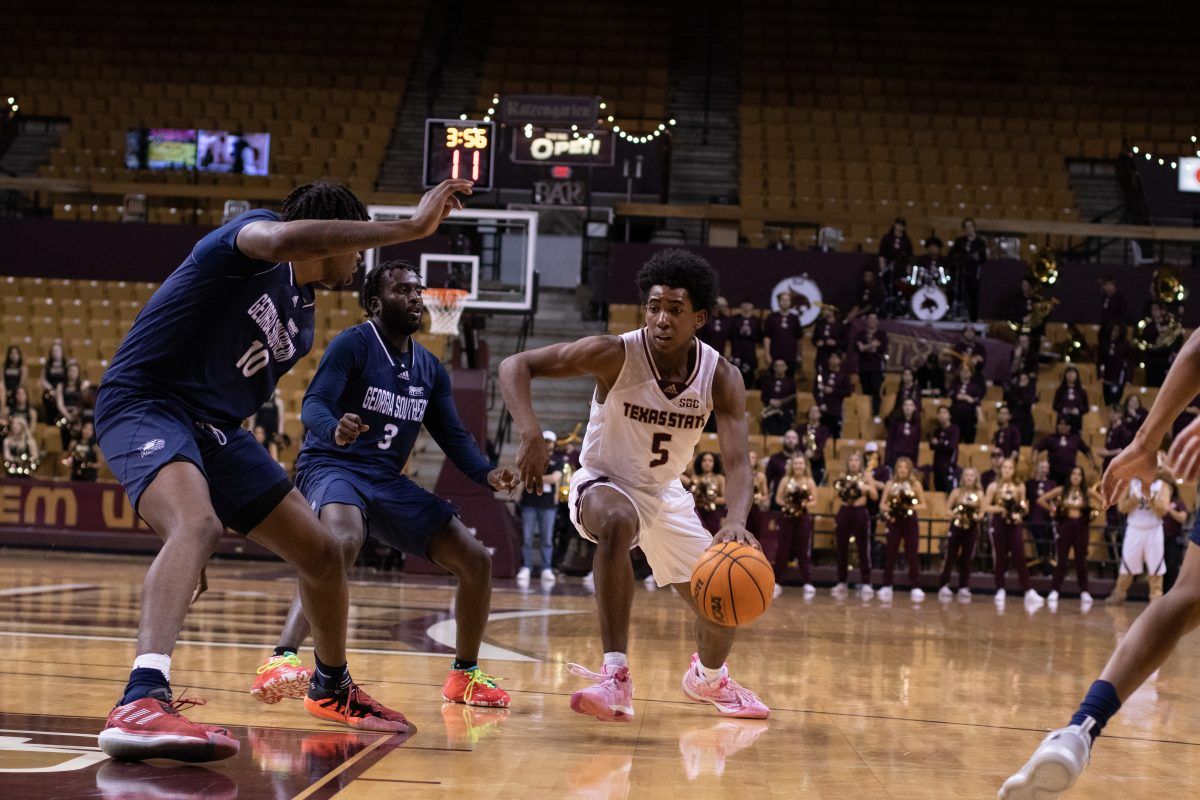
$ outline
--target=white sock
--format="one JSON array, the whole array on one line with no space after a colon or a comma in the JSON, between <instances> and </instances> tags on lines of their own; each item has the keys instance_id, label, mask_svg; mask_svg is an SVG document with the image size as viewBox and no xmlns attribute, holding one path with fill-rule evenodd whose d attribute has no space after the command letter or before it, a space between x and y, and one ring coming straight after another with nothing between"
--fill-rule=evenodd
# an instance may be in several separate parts
<instances>
[{"instance_id":1,"label":"white sock","mask_svg":"<svg viewBox=\"0 0 1200 800\"><path fill-rule=\"evenodd\" d=\"M153 653L138 655L133 663L133 669L144 668L155 669L161 672L166 680L170 682L170 674L171 656L163 654Z\"/></svg>"},{"instance_id":2,"label":"white sock","mask_svg":"<svg viewBox=\"0 0 1200 800\"><path fill-rule=\"evenodd\" d=\"M700 661L696 661L696 671L699 677L707 683L711 684L718 680L721 676L722 671L722 667L714 668L705 667Z\"/></svg>"},{"instance_id":3,"label":"white sock","mask_svg":"<svg viewBox=\"0 0 1200 800\"><path fill-rule=\"evenodd\" d=\"M627 667L627 658L625 652L605 652L603 658L603 664L605 667L612 666Z\"/></svg>"}]
</instances>

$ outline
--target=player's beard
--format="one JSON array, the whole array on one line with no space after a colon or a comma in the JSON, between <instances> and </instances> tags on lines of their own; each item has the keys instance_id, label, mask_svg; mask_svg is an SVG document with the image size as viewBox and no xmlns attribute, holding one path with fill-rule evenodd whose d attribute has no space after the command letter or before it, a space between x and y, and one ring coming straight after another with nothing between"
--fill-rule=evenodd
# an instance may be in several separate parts
<instances>
[{"instance_id":1,"label":"player's beard","mask_svg":"<svg viewBox=\"0 0 1200 800\"><path fill-rule=\"evenodd\" d=\"M380 309L380 318L389 332L402 335L411 335L420 330L423 314L414 318L410 313L410 308L403 309L385 306Z\"/></svg>"}]
</instances>

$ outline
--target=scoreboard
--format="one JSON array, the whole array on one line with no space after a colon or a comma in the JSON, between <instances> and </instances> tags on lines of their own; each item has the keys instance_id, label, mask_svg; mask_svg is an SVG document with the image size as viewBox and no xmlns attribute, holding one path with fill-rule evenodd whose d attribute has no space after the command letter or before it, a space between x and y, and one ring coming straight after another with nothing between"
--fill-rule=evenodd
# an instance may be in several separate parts
<instances>
[{"instance_id":1,"label":"scoreboard","mask_svg":"<svg viewBox=\"0 0 1200 800\"><path fill-rule=\"evenodd\" d=\"M432 187L448 179L466 179L474 181L477 192L492 189L495 140L495 123L488 121L445 119L426 119L423 182L426 187Z\"/></svg>"}]
</instances>

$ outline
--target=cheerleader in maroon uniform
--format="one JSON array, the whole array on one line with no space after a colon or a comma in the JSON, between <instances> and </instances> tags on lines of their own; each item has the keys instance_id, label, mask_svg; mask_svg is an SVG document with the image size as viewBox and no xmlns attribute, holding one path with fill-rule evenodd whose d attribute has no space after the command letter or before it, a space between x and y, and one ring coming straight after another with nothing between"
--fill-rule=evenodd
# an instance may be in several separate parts
<instances>
[{"instance_id":1,"label":"cheerleader in maroon uniform","mask_svg":"<svg viewBox=\"0 0 1200 800\"><path fill-rule=\"evenodd\" d=\"M1047 598L1053 603L1059 599L1059 593L1069 565L1068 556L1074 550L1077 581L1081 592L1079 601L1086 606L1093 602L1088 590L1087 558L1089 542L1089 524L1105 505L1094 487L1088 488L1082 467L1075 466L1071 471L1066 485L1054 488L1037 498L1038 505L1056 516L1057 560L1052 579L1052 590Z\"/></svg>"},{"instance_id":2,"label":"cheerleader in maroon uniform","mask_svg":"<svg viewBox=\"0 0 1200 800\"><path fill-rule=\"evenodd\" d=\"M1015 479L1015 465L1012 459L1005 459L1001 464L999 477L986 489L983 512L993 515L991 531L997 604L1005 601L1005 581L1010 559L1015 563L1021 588L1025 593L1026 603L1041 605L1044 601L1031 586L1024 550L1022 521L1028 513L1025 485Z\"/></svg>"},{"instance_id":3,"label":"cheerleader in maroon uniform","mask_svg":"<svg viewBox=\"0 0 1200 800\"><path fill-rule=\"evenodd\" d=\"M861 579L859 589L860 594L867 599L875 593L871 585L871 544L870 521L867 503L878 499L878 492L874 480L864 473L862 454L854 450L847 458L845 475L834 482L834 488L841 504L836 516L837 583L832 590L833 596L844 597L847 591L850 539L854 539L857 546Z\"/></svg>"},{"instance_id":4,"label":"cheerleader in maroon uniform","mask_svg":"<svg viewBox=\"0 0 1200 800\"><path fill-rule=\"evenodd\" d=\"M960 483L949 495L948 503L952 516L947 543L945 562L939 582L938 600L947 601L953 597L950 582L954 568L957 564L959 571L959 582L958 595L961 600L969 602L971 598L970 585L971 566L981 520L984 495L977 470L967 466L963 471Z\"/></svg>"},{"instance_id":5,"label":"cheerleader in maroon uniform","mask_svg":"<svg viewBox=\"0 0 1200 800\"><path fill-rule=\"evenodd\" d=\"M816 591L811 582L811 551L813 536L813 522L812 513L816 503L816 486L810 474L807 459L802 455L794 455L788 464L787 471L777 487L775 499L781 510L779 545L774 565L777 588L793 554L798 557L805 596L812 596Z\"/></svg>"},{"instance_id":6,"label":"cheerleader in maroon uniform","mask_svg":"<svg viewBox=\"0 0 1200 800\"><path fill-rule=\"evenodd\" d=\"M919 586L920 570L918 551L919 533L917 513L925 505L922 488L913 473L913 463L908 457L900 457L895 464L895 477L886 485L881 502L881 508L888 524L883 583L878 598L887 603L893 596L893 575L902 541L905 549L912 600L917 601L924 599L924 593Z\"/></svg>"},{"instance_id":7,"label":"cheerleader in maroon uniform","mask_svg":"<svg viewBox=\"0 0 1200 800\"><path fill-rule=\"evenodd\" d=\"M693 464L693 474L689 488L695 498L697 514L706 530L715 534L720 530L726 504L725 495L725 479L718 455L711 452L701 452Z\"/></svg>"}]
</instances>

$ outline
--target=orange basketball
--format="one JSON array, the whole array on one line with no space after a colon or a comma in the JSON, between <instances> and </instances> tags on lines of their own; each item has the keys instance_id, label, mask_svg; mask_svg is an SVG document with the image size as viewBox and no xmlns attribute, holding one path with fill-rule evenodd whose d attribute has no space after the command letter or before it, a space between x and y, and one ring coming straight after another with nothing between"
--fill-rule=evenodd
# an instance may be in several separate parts
<instances>
[{"instance_id":1,"label":"orange basketball","mask_svg":"<svg viewBox=\"0 0 1200 800\"><path fill-rule=\"evenodd\" d=\"M751 546L734 542L723 542L712 546L704 553L694 569L691 578L691 592L698 608L708 619L718 624L731 627L748 624L763 614L771 602L775 583L771 565L761 551Z\"/></svg>"}]
</instances>

